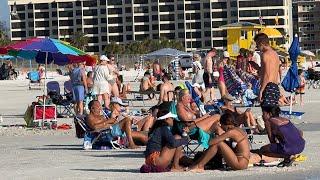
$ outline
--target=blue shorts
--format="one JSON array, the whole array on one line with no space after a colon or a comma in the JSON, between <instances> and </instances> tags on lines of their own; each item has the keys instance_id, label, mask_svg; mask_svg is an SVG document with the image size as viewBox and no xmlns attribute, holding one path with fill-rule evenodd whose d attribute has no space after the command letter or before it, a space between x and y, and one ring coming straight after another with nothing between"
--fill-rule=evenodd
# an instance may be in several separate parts
<instances>
[{"instance_id":1,"label":"blue shorts","mask_svg":"<svg viewBox=\"0 0 320 180\"><path fill-rule=\"evenodd\" d=\"M77 102L85 100L84 99L85 93L84 86L80 85L76 86L73 86L72 91L73 89L73 100Z\"/></svg>"},{"instance_id":2,"label":"blue shorts","mask_svg":"<svg viewBox=\"0 0 320 180\"><path fill-rule=\"evenodd\" d=\"M112 128L111 133L113 137L119 137L124 136L124 134L120 127L119 123L112 125Z\"/></svg>"}]
</instances>

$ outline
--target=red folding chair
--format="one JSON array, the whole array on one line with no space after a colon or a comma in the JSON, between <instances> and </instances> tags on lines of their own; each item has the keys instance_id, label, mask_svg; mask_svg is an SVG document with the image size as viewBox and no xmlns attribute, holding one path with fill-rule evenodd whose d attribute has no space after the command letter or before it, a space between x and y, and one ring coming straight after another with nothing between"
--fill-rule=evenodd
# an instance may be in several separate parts
<instances>
[{"instance_id":1,"label":"red folding chair","mask_svg":"<svg viewBox=\"0 0 320 180\"><path fill-rule=\"evenodd\" d=\"M56 109L56 105L44 105L35 105L34 109L34 113L33 118L34 116L33 123L42 129L46 125L50 126L47 128L52 129L56 129L57 127L57 118ZM45 113L44 114L44 110L45 108Z\"/></svg>"}]
</instances>

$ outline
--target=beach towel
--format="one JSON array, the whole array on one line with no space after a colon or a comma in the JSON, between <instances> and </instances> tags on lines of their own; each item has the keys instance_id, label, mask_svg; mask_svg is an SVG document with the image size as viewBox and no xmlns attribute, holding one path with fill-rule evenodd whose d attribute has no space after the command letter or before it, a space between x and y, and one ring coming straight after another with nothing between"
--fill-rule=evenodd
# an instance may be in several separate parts
<instances>
[{"instance_id":1,"label":"beach towel","mask_svg":"<svg viewBox=\"0 0 320 180\"><path fill-rule=\"evenodd\" d=\"M245 84L237 74L235 71L235 70L228 66L225 66L224 69L223 74L225 79L225 83L229 94L233 96L235 96L239 94L242 94L247 88L246 84Z\"/></svg>"}]
</instances>

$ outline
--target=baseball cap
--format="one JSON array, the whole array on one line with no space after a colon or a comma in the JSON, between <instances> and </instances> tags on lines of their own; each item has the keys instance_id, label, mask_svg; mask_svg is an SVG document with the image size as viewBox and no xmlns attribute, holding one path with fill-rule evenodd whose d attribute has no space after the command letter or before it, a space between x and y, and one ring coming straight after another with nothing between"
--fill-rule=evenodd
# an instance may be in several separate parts
<instances>
[{"instance_id":1,"label":"baseball cap","mask_svg":"<svg viewBox=\"0 0 320 180\"><path fill-rule=\"evenodd\" d=\"M101 57L100 55L100 60L103 61L108 61L110 60L106 57L108 56L103 55Z\"/></svg>"},{"instance_id":2,"label":"baseball cap","mask_svg":"<svg viewBox=\"0 0 320 180\"><path fill-rule=\"evenodd\" d=\"M127 106L127 104L126 104L118 97L115 97L111 98L111 103L115 103L120 105L123 106Z\"/></svg>"},{"instance_id":3,"label":"baseball cap","mask_svg":"<svg viewBox=\"0 0 320 180\"><path fill-rule=\"evenodd\" d=\"M156 119L159 120L163 120L169 118L177 118L177 115L170 112Z\"/></svg>"}]
</instances>

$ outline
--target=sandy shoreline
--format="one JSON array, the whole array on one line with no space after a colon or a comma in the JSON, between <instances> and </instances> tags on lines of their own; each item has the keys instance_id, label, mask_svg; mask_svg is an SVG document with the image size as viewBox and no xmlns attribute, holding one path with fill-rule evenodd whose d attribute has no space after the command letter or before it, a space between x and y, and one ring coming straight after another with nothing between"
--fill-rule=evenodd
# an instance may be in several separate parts
<instances>
[{"instance_id":1,"label":"sandy shoreline","mask_svg":"<svg viewBox=\"0 0 320 180\"><path fill-rule=\"evenodd\" d=\"M144 148L136 150L127 150L87 151L82 150L82 141L76 138L74 129L63 131L44 130L42 131L19 127L1 127L1 125L24 124L23 115L26 109L27 105L34 101L36 95L42 95L42 91L36 90L31 91L27 89L28 81L24 80L17 81L0 81L0 113L3 117L3 121L0 125L0 152L1 156L0 167L1 179L165 179L176 179L181 177L184 179L193 179L197 178L202 179L235 179L256 179L260 178L265 179L320 179L320 157L319 159L320 130L319 113L320 97L318 89L313 89L307 90L305 98L305 106L295 106L294 110L307 112L302 119L294 119L293 122L300 128L304 130L305 139L307 143L305 151L302 153L308 157L306 161L289 168L267 168L255 167L242 171L208 171L202 174L184 173L140 174L138 171L144 160L142 152ZM254 147L262 146L261 142L267 142L267 136L254 136L255 143ZM73 119L68 118L58 120L58 124L67 123L73 125ZM252 110L258 114L261 113L259 107ZM134 108L138 109L143 106L138 102ZM56 80L63 81L65 77L60 77ZM150 106L156 103L148 102L147 105ZM137 84L133 83L133 87L137 88Z\"/></svg>"}]
</instances>

